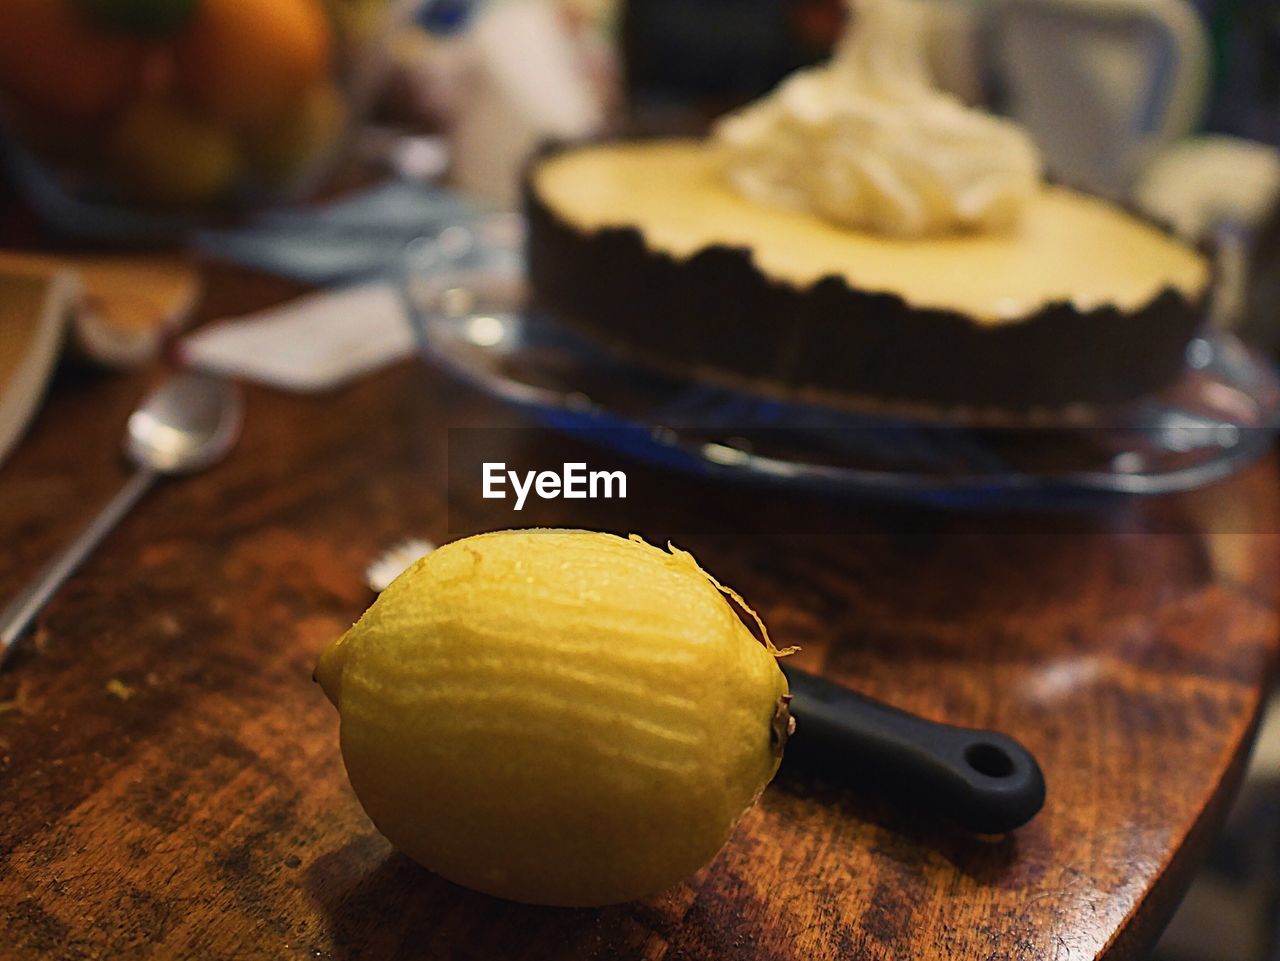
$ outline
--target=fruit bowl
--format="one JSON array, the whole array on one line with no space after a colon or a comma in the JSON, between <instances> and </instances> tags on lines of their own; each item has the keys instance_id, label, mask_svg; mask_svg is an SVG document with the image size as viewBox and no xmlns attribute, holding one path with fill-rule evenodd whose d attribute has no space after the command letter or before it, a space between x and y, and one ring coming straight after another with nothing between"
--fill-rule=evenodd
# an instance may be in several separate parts
<instances>
[{"instance_id":1,"label":"fruit bowl","mask_svg":"<svg viewBox=\"0 0 1280 961\"><path fill-rule=\"evenodd\" d=\"M350 129L365 110L380 72L388 31L413 4L405 0L5 0L0 5L0 146L11 176L47 224L59 232L100 240L144 241L314 191L332 168Z\"/></svg>"}]
</instances>

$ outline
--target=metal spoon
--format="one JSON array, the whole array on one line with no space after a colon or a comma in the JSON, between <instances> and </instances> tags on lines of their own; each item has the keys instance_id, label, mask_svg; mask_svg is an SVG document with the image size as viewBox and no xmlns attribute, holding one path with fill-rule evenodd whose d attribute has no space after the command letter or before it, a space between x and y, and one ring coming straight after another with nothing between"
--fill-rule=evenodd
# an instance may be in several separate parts
<instances>
[{"instance_id":1,"label":"metal spoon","mask_svg":"<svg viewBox=\"0 0 1280 961\"><path fill-rule=\"evenodd\" d=\"M239 435L243 411L240 393L231 382L193 372L178 375L151 393L129 417L124 443L125 454L137 469L131 478L72 543L52 559L32 582L0 612L0 666L6 660L19 636L62 584L160 476L194 472L216 463L231 449Z\"/></svg>"}]
</instances>

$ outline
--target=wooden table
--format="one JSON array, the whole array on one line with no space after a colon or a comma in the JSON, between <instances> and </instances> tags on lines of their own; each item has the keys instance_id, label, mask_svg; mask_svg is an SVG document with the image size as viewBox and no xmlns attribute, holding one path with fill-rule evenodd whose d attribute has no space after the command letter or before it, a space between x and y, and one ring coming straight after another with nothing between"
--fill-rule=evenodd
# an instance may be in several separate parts
<instances>
[{"instance_id":1,"label":"wooden table","mask_svg":"<svg viewBox=\"0 0 1280 961\"><path fill-rule=\"evenodd\" d=\"M1237 784L1276 648L1279 497L1273 460L1201 493L1056 516L959 516L708 485L633 469L637 484L663 495L547 509L532 519L673 537L756 604L780 642L803 645L802 663L911 711L1012 732L1040 755L1048 782L1048 806L1029 826L1005 838L973 838L845 779L788 764L710 868L654 900L601 910L548 910L503 903L453 887L393 852L364 817L345 780L337 745L337 715L310 680L315 655L371 601L360 571L373 554L407 533L437 539L495 524L492 503L456 490L446 513L446 425L515 425L512 414L413 362L331 395L309 399L250 389L245 437L232 458L211 473L158 488L56 599L0 684L0 954L7 958L325 958L540 959L1139 958L1176 905ZM0 596L11 594L123 479L115 448L124 417L159 369L128 377L62 375L31 434L0 474ZM287 293L285 287L225 273L214 279L209 314L258 304ZM583 447L529 432L522 442L573 460Z\"/></svg>"}]
</instances>

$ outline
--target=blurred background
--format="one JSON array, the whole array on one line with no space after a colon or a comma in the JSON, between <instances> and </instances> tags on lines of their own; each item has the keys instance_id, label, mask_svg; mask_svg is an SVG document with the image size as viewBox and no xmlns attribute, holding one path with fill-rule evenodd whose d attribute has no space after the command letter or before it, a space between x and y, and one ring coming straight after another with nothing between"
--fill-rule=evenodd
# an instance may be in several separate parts
<instances>
[{"instance_id":1,"label":"blurred background","mask_svg":"<svg viewBox=\"0 0 1280 961\"><path fill-rule=\"evenodd\" d=\"M163 245L205 226L237 223L273 205L328 196L390 177L453 188L487 204L515 206L523 162L542 141L620 132L699 131L724 110L759 96L796 68L826 58L845 21L842 0L339 0L10 0L0 7L0 158L8 186L0 237L12 245ZM930 54L939 84L964 99L1012 115L1032 130L1055 178L1131 201L1192 237L1226 237L1235 259L1226 269L1238 277L1230 322L1264 345L1280 342L1266 307L1280 261L1280 222L1273 210L1280 181L1280 5L1266 0L930 0Z\"/></svg>"},{"instance_id":2,"label":"blurred background","mask_svg":"<svg viewBox=\"0 0 1280 961\"><path fill-rule=\"evenodd\" d=\"M392 271L407 240L445 225L464 207L515 209L524 162L543 141L619 133L700 132L723 111L759 96L796 68L825 59L847 16L839 0L5 0L0 3L0 305L20 277L74 270L90 295L75 305L75 350L105 368L144 364L165 347L198 299L201 262L225 260L315 287L344 284ZM967 101L1016 117L1041 144L1052 176L1134 204L1194 240L1217 240L1230 293L1217 318L1266 351L1280 347L1280 0L931 0L931 62L939 84ZM1280 724L1271 723L1262 735L1252 771L1224 837L1158 949L1158 958L1236 961L1280 959ZM6 416L4 364L0 362L0 436Z\"/></svg>"}]
</instances>

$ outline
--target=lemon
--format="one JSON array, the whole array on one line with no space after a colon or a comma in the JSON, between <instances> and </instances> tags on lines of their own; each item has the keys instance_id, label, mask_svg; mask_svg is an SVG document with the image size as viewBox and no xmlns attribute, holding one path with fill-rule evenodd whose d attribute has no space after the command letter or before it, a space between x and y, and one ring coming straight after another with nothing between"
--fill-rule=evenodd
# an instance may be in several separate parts
<instances>
[{"instance_id":1,"label":"lemon","mask_svg":"<svg viewBox=\"0 0 1280 961\"><path fill-rule=\"evenodd\" d=\"M379 28L384 25L388 18L388 0L328 0L326 5L342 36L357 45L376 38Z\"/></svg>"},{"instance_id":2,"label":"lemon","mask_svg":"<svg viewBox=\"0 0 1280 961\"><path fill-rule=\"evenodd\" d=\"M179 105L158 99L141 101L125 111L111 139L111 155L114 169L139 199L153 203L183 206L201 206L217 200L233 184L239 161L234 139L225 128L192 114Z\"/></svg>"},{"instance_id":3,"label":"lemon","mask_svg":"<svg viewBox=\"0 0 1280 961\"><path fill-rule=\"evenodd\" d=\"M708 863L774 774L789 727L787 685L771 642L754 638L722 591L688 554L600 532L540 529L483 534L443 546L405 571L320 659L316 677L341 714L341 748L353 789L376 826L395 846L430 869L463 886L517 901L562 906L590 906L627 901L663 890Z\"/></svg>"},{"instance_id":4,"label":"lemon","mask_svg":"<svg viewBox=\"0 0 1280 961\"><path fill-rule=\"evenodd\" d=\"M347 118L346 103L336 85L327 81L314 85L302 94L295 110L277 121L248 132L244 139L246 155L255 175L268 184L288 184L291 179L306 172L334 148Z\"/></svg>"}]
</instances>

